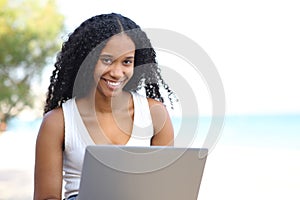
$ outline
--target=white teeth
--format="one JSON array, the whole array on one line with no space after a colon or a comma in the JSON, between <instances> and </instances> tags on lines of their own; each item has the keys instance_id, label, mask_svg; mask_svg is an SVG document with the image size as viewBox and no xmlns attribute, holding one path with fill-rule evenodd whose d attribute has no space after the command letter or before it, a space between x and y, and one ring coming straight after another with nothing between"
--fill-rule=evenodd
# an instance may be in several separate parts
<instances>
[{"instance_id":1,"label":"white teeth","mask_svg":"<svg viewBox=\"0 0 300 200\"><path fill-rule=\"evenodd\" d=\"M118 86L122 83L120 82L113 82L107 81L107 84L113 86Z\"/></svg>"}]
</instances>

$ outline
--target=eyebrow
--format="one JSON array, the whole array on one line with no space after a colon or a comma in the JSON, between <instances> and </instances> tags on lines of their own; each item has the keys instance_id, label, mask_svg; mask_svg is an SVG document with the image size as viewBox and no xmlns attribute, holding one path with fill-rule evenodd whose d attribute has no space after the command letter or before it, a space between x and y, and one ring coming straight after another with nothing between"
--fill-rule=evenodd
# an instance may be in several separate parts
<instances>
[{"instance_id":1,"label":"eyebrow","mask_svg":"<svg viewBox=\"0 0 300 200\"><path fill-rule=\"evenodd\" d=\"M134 56L127 56L126 59L134 59Z\"/></svg>"},{"instance_id":2,"label":"eyebrow","mask_svg":"<svg viewBox=\"0 0 300 200\"><path fill-rule=\"evenodd\" d=\"M113 56L111 55L106 54L102 54L101 53L100 58L104 58L102 57L107 58L110 57L108 58L113 58Z\"/></svg>"},{"instance_id":3,"label":"eyebrow","mask_svg":"<svg viewBox=\"0 0 300 200\"><path fill-rule=\"evenodd\" d=\"M107 54L102 54L101 53L100 58L113 58L111 59L115 58L111 55ZM126 56L128 57L124 57L127 59L134 59L134 56Z\"/></svg>"}]
</instances>

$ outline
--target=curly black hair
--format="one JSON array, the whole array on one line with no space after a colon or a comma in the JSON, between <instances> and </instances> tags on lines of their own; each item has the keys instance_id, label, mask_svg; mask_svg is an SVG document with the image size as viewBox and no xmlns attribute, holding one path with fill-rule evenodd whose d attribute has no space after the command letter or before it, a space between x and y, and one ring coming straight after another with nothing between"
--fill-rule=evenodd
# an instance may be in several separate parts
<instances>
[{"instance_id":1,"label":"curly black hair","mask_svg":"<svg viewBox=\"0 0 300 200\"><path fill-rule=\"evenodd\" d=\"M44 114L53 109L61 106L62 103L73 97L79 98L87 95L91 88L92 81L87 81L92 79L94 68L101 52L109 38L120 33L124 33L131 38L135 45L135 50L134 71L133 76L123 90L130 91L137 91L144 88L146 97L156 99L164 104L164 99L161 94L160 87L167 91L168 97L172 106L174 94L166 83L162 79L158 65L156 61L156 54L145 32L134 22L130 19L119 14L112 13L99 15L92 17L83 22L71 35L70 33L68 40L63 43L61 51L57 54L57 58L53 72L50 78L50 84L48 88L46 103L44 109Z\"/></svg>"}]
</instances>

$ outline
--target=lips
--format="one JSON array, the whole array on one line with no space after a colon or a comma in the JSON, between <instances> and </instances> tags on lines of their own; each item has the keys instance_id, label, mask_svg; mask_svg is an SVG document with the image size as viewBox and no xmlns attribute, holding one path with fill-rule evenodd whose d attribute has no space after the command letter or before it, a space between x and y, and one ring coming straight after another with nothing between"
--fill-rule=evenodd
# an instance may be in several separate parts
<instances>
[{"instance_id":1,"label":"lips","mask_svg":"<svg viewBox=\"0 0 300 200\"><path fill-rule=\"evenodd\" d=\"M110 80L103 78L101 78L105 83L108 87L109 88L113 90L117 89L121 86L124 81L123 80L121 81L116 81Z\"/></svg>"}]
</instances>

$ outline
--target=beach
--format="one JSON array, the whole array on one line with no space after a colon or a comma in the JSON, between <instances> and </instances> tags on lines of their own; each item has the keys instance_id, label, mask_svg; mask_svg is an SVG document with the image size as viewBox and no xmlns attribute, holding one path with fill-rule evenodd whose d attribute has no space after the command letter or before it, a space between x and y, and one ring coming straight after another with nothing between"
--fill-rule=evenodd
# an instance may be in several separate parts
<instances>
[{"instance_id":1,"label":"beach","mask_svg":"<svg viewBox=\"0 0 300 200\"><path fill-rule=\"evenodd\" d=\"M292 200L300 199L300 195L299 191L300 187L300 150L294 150L272 149L265 148L235 147L215 146L217 147L208 157L198 199L209 200L225 199L238 200L242 199L245 200L251 199L262 200L270 199L277 200L287 199Z\"/></svg>"},{"instance_id":2,"label":"beach","mask_svg":"<svg viewBox=\"0 0 300 200\"><path fill-rule=\"evenodd\" d=\"M33 200L33 182L34 166L35 140L36 134L31 134L25 133L23 134L11 132L8 131L0 134L0 194L0 200Z\"/></svg>"},{"instance_id":3,"label":"beach","mask_svg":"<svg viewBox=\"0 0 300 200\"><path fill-rule=\"evenodd\" d=\"M242 200L263 200L267 199L278 200L286 199L291 200L296 200L300 199L300 148L286 148L286 146L266 145L258 145L248 144L246 145L242 142L229 143L228 140L234 137L234 129L225 127L223 133L219 140L208 156L199 193L198 199L203 200L216 200L221 199ZM4 132L0 136L0 200L31 200L33 195L33 183L34 161L35 142L37 130L37 126L34 126L30 132L28 128L21 127ZM274 142L270 137L268 143ZM295 138L290 138L290 140L295 140ZM195 142L194 146L198 146Z\"/></svg>"}]
</instances>

